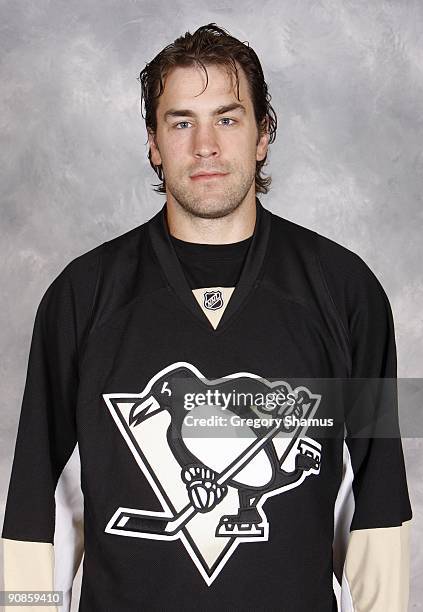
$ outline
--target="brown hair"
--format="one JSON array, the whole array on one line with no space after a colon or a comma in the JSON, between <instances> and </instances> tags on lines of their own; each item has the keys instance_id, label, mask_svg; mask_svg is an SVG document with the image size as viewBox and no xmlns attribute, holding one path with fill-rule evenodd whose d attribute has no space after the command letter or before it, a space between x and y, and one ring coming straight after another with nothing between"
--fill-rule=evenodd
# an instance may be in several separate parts
<instances>
[{"instance_id":1,"label":"brown hair","mask_svg":"<svg viewBox=\"0 0 423 612\"><path fill-rule=\"evenodd\" d=\"M187 32L163 49L140 73L139 79L141 86L141 114L145 120L147 131L155 134L157 129L156 112L159 98L164 89L164 80L172 68L200 65L206 74L206 88L208 81L206 65L218 65L224 67L235 75L237 86L237 96L239 101L239 83L236 62L238 62L246 74L249 92L252 100L259 137L268 130L270 143L274 142L276 136L277 120L275 112L270 103L271 99L260 62L256 54L247 41L242 42L230 35L227 31L212 22L197 29L193 34ZM255 187L257 193L267 193L272 179L261 175L261 170L267 159L267 153L264 159L256 162ZM166 193L166 186L162 166L152 164L150 148L148 155L150 164L162 182L154 191L158 193ZM144 99L146 112L145 117L142 113L142 103Z\"/></svg>"}]
</instances>

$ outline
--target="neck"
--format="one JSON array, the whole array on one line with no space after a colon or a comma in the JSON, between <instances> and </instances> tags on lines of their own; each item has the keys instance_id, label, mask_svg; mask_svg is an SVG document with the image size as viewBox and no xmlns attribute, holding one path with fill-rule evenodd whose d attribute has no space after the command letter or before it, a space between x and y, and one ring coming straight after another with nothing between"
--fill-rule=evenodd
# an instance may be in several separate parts
<instances>
[{"instance_id":1,"label":"neck","mask_svg":"<svg viewBox=\"0 0 423 612\"><path fill-rule=\"evenodd\" d=\"M189 213L173 199L166 199L166 216L170 234L175 237L188 242L211 244L227 244L241 241L253 235L256 219L256 202L254 196L240 205L232 212L224 217L216 218L202 218Z\"/></svg>"}]
</instances>

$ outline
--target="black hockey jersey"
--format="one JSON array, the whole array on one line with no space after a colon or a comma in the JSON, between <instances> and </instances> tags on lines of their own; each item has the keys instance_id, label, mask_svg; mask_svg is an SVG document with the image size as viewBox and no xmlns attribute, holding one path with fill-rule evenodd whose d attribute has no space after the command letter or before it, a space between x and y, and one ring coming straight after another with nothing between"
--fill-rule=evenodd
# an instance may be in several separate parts
<instances>
[{"instance_id":1,"label":"black hockey jersey","mask_svg":"<svg viewBox=\"0 0 423 612\"><path fill-rule=\"evenodd\" d=\"M65 610L69 610L73 577L84 553L80 612L159 610L326 612L337 610L336 589L343 611L403 612L407 604L408 523L411 515L400 436L386 438L352 435L366 419L356 388L345 385L340 396L326 381L396 378L396 353L392 313L383 287L360 257L335 242L268 211L256 197L256 223L236 285L192 287L179 260L167 224L166 205L147 222L73 260L49 286L37 309L2 534L4 555L5 589L63 590Z\"/></svg>"}]
</instances>

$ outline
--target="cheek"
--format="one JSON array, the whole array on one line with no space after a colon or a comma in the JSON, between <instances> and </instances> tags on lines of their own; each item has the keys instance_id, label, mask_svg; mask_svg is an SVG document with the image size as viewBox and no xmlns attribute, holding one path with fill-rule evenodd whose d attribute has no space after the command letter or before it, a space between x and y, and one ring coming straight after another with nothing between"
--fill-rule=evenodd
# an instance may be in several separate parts
<instances>
[{"instance_id":1,"label":"cheek","mask_svg":"<svg viewBox=\"0 0 423 612\"><path fill-rule=\"evenodd\" d=\"M166 141L166 145L164 149L163 155L170 165L175 166L181 165L184 158L188 153L190 149L190 146L188 138L183 138L175 136L168 136Z\"/></svg>"}]
</instances>

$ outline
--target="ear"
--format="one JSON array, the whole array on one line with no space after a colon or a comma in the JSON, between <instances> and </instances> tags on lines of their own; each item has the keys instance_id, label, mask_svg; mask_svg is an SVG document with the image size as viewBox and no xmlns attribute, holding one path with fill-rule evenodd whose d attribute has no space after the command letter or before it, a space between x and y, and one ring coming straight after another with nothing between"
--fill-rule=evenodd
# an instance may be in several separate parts
<instances>
[{"instance_id":1,"label":"ear","mask_svg":"<svg viewBox=\"0 0 423 612\"><path fill-rule=\"evenodd\" d=\"M257 143L256 160L261 162L265 157L267 153L270 136L269 133L269 124L268 117L265 117L262 122L260 129L259 135L259 139Z\"/></svg>"},{"instance_id":2,"label":"ear","mask_svg":"<svg viewBox=\"0 0 423 612\"><path fill-rule=\"evenodd\" d=\"M148 141L150 149L151 155L151 160L155 166L161 166L162 162L161 158L156 139L156 134L149 128L147 129L148 135Z\"/></svg>"}]
</instances>

